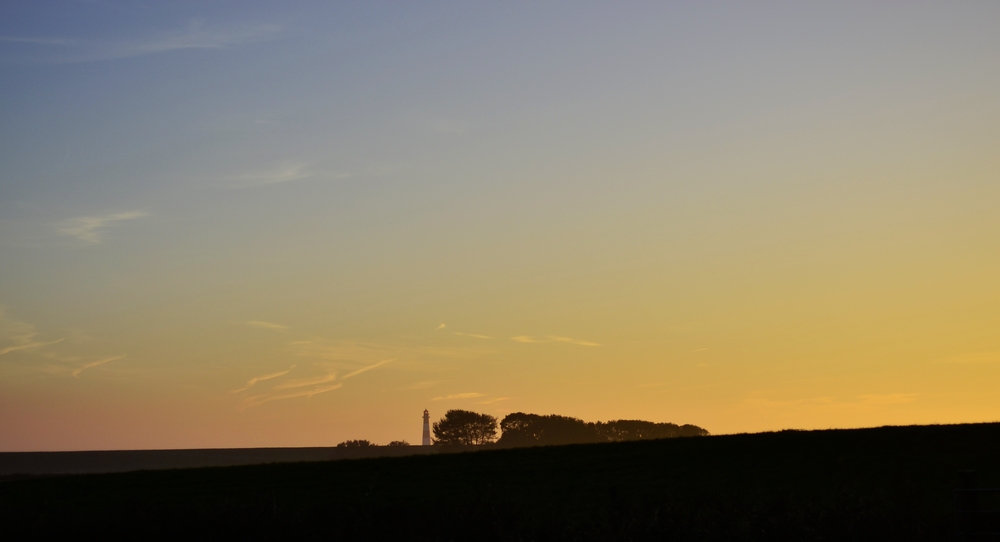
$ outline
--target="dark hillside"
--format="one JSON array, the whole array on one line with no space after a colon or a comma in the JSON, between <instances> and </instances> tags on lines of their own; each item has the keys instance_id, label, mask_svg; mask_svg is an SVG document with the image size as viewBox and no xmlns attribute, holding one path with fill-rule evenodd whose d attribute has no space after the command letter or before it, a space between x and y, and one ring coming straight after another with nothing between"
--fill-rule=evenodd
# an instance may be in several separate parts
<instances>
[{"instance_id":1,"label":"dark hillside","mask_svg":"<svg viewBox=\"0 0 1000 542\"><path fill-rule=\"evenodd\" d=\"M56 477L0 482L0 520L13 531L38 535L95 532L141 538L215 537L361 539L508 540L950 540L954 531L954 492L960 470L976 469L981 485L1000 486L1000 423L775 433L655 440L342 461Z\"/></svg>"},{"instance_id":2,"label":"dark hillside","mask_svg":"<svg viewBox=\"0 0 1000 542\"><path fill-rule=\"evenodd\" d=\"M433 453L434 450L419 446L373 446L367 447L261 448L142 450L84 451L62 452L0 452L0 480L15 475L82 474L207 467L220 467L274 463L308 462L422 454Z\"/></svg>"}]
</instances>

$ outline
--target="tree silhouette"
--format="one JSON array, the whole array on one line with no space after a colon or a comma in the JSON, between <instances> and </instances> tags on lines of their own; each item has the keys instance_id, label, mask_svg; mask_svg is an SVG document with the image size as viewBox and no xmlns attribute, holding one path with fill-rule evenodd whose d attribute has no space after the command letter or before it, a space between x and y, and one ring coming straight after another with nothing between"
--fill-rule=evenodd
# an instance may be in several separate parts
<instances>
[{"instance_id":1,"label":"tree silhouette","mask_svg":"<svg viewBox=\"0 0 1000 542\"><path fill-rule=\"evenodd\" d=\"M335 447L340 448L358 448L376 446L368 440L349 440L340 443Z\"/></svg>"},{"instance_id":2,"label":"tree silhouette","mask_svg":"<svg viewBox=\"0 0 1000 542\"><path fill-rule=\"evenodd\" d=\"M394 440L396 441L392 441L386 446L393 447L406 447L411 445L406 441L404 440Z\"/></svg>"},{"instance_id":3,"label":"tree silhouette","mask_svg":"<svg viewBox=\"0 0 1000 542\"><path fill-rule=\"evenodd\" d=\"M469 411L453 409L446 412L445 416L440 421L433 423L433 431L435 439L434 445L450 446L467 445L480 445L489 443L494 441L496 437L497 421L495 417L485 414L481 414Z\"/></svg>"},{"instance_id":4,"label":"tree silhouette","mask_svg":"<svg viewBox=\"0 0 1000 542\"><path fill-rule=\"evenodd\" d=\"M554 415L540 415L518 412L507 415L500 423L502 435L497 444L508 447L534 446L626 441L708 435L708 431L693 425L680 426L670 423L657 423L639 420L618 420L606 422L586 422L576 418Z\"/></svg>"},{"instance_id":5,"label":"tree silhouette","mask_svg":"<svg viewBox=\"0 0 1000 542\"><path fill-rule=\"evenodd\" d=\"M500 423L502 434L498 444L505 446L530 446L602 442L606 440L595 430L594 424L589 424L577 418L555 415L541 415L518 412L507 415Z\"/></svg>"},{"instance_id":6,"label":"tree silhouette","mask_svg":"<svg viewBox=\"0 0 1000 542\"><path fill-rule=\"evenodd\" d=\"M595 426L596 430L605 440L613 442L621 441L642 440L679 437L686 436L705 436L709 433L700 427L689 425L680 426L670 423L657 423L639 420L617 420L606 422L597 422Z\"/></svg>"},{"instance_id":7,"label":"tree silhouette","mask_svg":"<svg viewBox=\"0 0 1000 542\"><path fill-rule=\"evenodd\" d=\"M642 440L660 438L671 438L677 436L679 427L675 424L666 423L662 424L639 420L617 420L606 422L599 422L595 424L598 432L608 441L614 442L636 440Z\"/></svg>"}]
</instances>

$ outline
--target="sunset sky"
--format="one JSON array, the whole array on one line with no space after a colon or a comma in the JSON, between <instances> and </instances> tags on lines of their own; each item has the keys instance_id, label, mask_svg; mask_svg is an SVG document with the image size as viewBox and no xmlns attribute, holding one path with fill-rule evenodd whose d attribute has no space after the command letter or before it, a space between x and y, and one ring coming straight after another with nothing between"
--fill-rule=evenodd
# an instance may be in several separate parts
<instances>
[{"instance_id":1,"label":"sunset sky","mask_svg":"<svg viewBox=\"0 0 1000 542\"><path fill-rule=\"evenodd\" d=\"M398 2L23 2L0 3L0 451L334 445L346 439L419 442L423 409L437 420L447 409L569 415L593 421L625 418L701 425L713 434L784 429L1000 421L1000 3L996 2Z\"/></svg>"}]
</instances>

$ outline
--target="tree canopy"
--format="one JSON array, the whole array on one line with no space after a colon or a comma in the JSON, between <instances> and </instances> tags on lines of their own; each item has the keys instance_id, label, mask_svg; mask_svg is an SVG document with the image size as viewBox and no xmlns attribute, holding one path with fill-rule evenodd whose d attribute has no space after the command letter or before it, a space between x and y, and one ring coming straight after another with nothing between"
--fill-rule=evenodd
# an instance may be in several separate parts
<instances>
[{"instance_id":1,"label":"tree canopy","mask_svg":"<svg viewBox=\"0 0 1000 542\"><path fill-rule=\"evenodd\" d=\"M707 436L708 432L702 428L692 425L679 426L672 423L657 423L640 420L618 420L606 422L596 422L594 426L596 431L605 440L611 442L668 438L687 436Z\"/></svg>"},{"instance_id":2,"label":"tree canopy","mask_svg":"<svg viewBox=\"0 0 1000 542\"><path fill-rule=\"evenodd\" d=\"M507 415L501 422L502 435L499 442L501 445L512 446L554 445L564 444L601 442L606 441L595 430L592 424L588 424L582 420L575 418L556 415L546 415L528 414L519 412Z\"/></svg>"},{"instance_id":3,"label":"tree canopy","mask_svg":"<svg viewBox=\"0 0 1000 542\"><path fill-rule=\"evenodd\" d=\"M336 448L354 448L369 447L376 445L367 440L348 440L338 444Z\"/></svg>"},{"instance_id":4,"label":"tree canopy","mask_svg":"<svg viewBox=\"0 0 1000 542\"><path fill-rule=\"evenodd\" d=\"M446 412L445 416L440 421L433 423L434 444L444 446L481 445L493 442L496 438L497 424L496 418L487 414L481 414L469 411L453 409Z\"/></svg>"},{"instance_id":5,"label":"tree canopy","mask_svg":"<svg viewBox=\"0 0 1000 542\"><path fill-rule=\"evenodd\" d=\"M670 423L657 423L639 420L620 420L605 422L586 422L576 418L554 415L545 416L518 412L510 414L501 421L502 435L498 443L504 446L530 446L611 442L708 435L708 431L693 425L680 426Z\"/></svg>"},{"instance_id":6,"label":"tree canopy","mask_svg":"<svg viewBox=\"0 0 1000 542\"><path fill-rule=\"evenodd\" d=\"M519 447L614 442L683 437L707 436L709 432L695 425L679 425L671 423L659 423L640 420L615 420L604 422L586 422L578 418L556 415L542 415L519 412L508 414L499 424L502 435L497 442L498 423L496 417L465 410L452 409L446 412L445 416L433 424L434 444L440 446L479 446L495 443L503 447ZM350 448L376 446L367 440L349 440L337 445L341 448ZM407 441L390 441L389 447L410 446Z\"/></svg>"}]
</instances>

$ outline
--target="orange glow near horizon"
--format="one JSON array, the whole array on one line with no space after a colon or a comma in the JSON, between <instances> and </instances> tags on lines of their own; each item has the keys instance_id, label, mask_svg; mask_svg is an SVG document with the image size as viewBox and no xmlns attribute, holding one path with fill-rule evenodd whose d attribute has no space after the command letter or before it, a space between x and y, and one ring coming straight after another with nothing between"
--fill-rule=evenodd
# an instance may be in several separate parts
<instances>
[{"instance_id":1,"label":"orange glow near horizon","mask_svg":"<svg viewBox=\"0 0 1000 542\"><path fill-rule=\"evenodd\" d=\"M306 16L261 10L246 15L209 10L184 16L205 23L156 27L148 17L126 14L118 30L57 25L27 12L0 18L0 42L4 150L0 150L0 451L334 445L348 439L419 442L423 409L436 421L451 407L502 415L517 411L601 420L634 419L699 425L714 434L771 430L1000 421L1000 180L1000 108L996 6L731 6L600 8L509 7L497 12L434 5L408 15L313 6ZM106 6L74 7L104 18Z\"/></svg>"}]
</instances>

